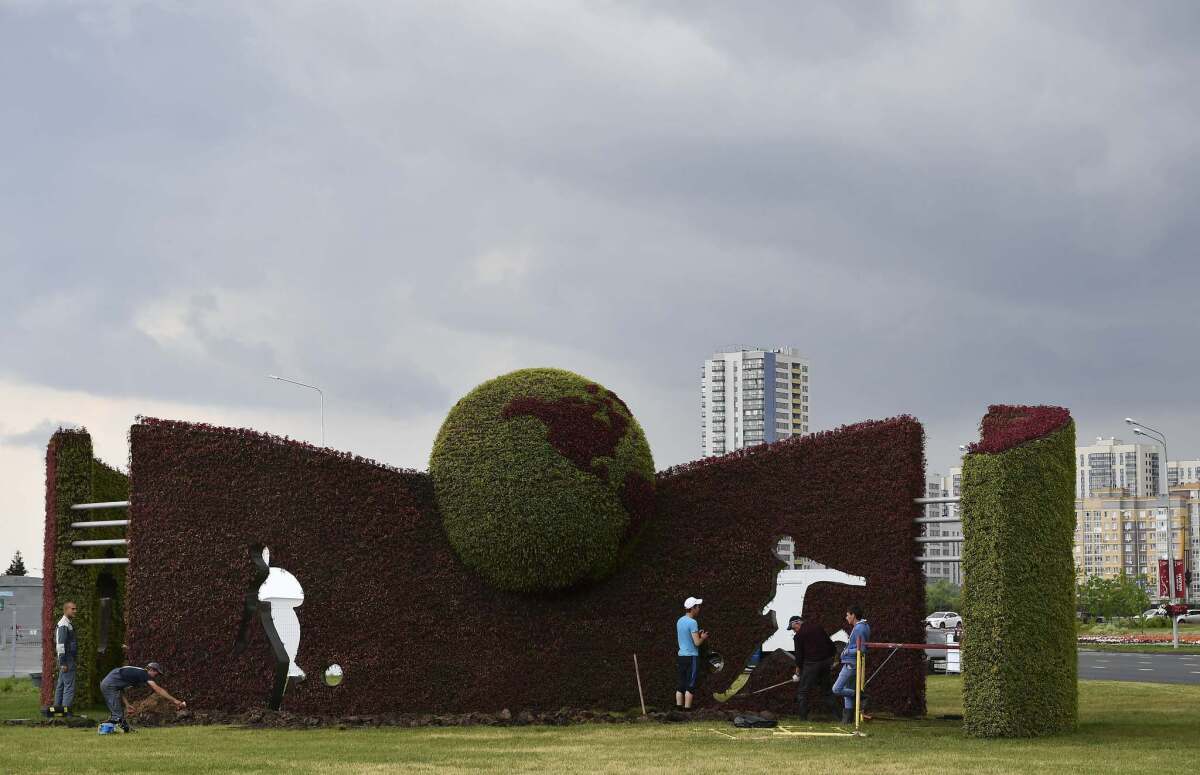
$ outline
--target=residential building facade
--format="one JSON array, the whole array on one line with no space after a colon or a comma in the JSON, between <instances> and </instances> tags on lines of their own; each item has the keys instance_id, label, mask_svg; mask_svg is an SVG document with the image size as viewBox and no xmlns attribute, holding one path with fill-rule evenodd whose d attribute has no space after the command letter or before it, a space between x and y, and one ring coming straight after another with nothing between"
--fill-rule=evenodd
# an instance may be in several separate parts
<instances>
[{"instance_id":1,"label":"residential building facade","mask_svg":"<svg viewBox=\"0 0 1200 775\"><path fill-rule=\"evenodd\" d=\"M1097 490L1093 496L1076 500L1075 561L1077 574L1081 579L1092 575L1113 578L1124 575L1144 586L1153 598L1157 595L1158 561L1167 557L1169 540L1173 543L1171 554L1194 569L1197 558L1195 536L1200 524L1200 488L1172 488L1166 507L1161 497L1142 497L1129 495L1119 488ZM1192 596L1200 593L1193 571Z\"/></svg>"},{"instance_id":2,"label":"residential building facade","mask_svg":"<svg viewBox=\"0 0 1200 775\"><path fill-rule=\"evenodd\" d=\"M1190 498L1188 506L1188 552L1186 556L1188 569L1191 573L1189 588L1189 601L1200 601L1200 483L1189 483L1180 486L1190 491Z\"/></svg>"},{"instance_id":3,"label":"residential building facade","mask_svg":"<svg viewBox=\"0 0 1200 775\"><path fill-rule=\"evenodd\" d=\"M719 351L704 362L701 383L701 444L703 456L722 455L744 447L782 440L807 433L809 429L809 408L810 364L794 347L771 349L738 346Z\"/></svg>"},{"instance_id":4,"label":"residential building facade","mask_svg":"<svg viewBox=\"0 0 1200 775\"><path fill-rule=\"evenodd\" d=\"M1167 471L1169 486L1173 487L1186 484L1200 484L1200 460L1182 460L1178 461L1168 461Z\"/></svg>"},{"instance_id":5,"label":"residential building facade","mask_svg":"<svg viewBox=\"0 0 1200 775\"><path fill-rule=\"evenodd\" d=\"M960 539L956 541L939 542L933 541L922 542L922 558L929 558L921 563L928 582L945 580L960 586L963 580L961 566L962 532L960 503L947 504L926 504L924 513L927 518L956 518L950 522L932 522L922 524L921 536L929 539L942 537ZM926 478L926 497L961 497L961 467L952 467L947 476L932 474ZM931 560L938 557L955 558L940 562Z\"/></svg>"},{"instance_id":6,"label":"residential building facade","mask_svg":"<svg viewBox=\"0 0 1200 775\"><path fill-rule=\"evenodd\" d=\"M1094 445L1076 446L1076 499L1092 498L1099 493L1116 489L1129 496L1138 497L1151 497L1161 495L1160 453L1156 444L1124 443L1121 439L1097 437Z\"/></svg>"}]
</instances>

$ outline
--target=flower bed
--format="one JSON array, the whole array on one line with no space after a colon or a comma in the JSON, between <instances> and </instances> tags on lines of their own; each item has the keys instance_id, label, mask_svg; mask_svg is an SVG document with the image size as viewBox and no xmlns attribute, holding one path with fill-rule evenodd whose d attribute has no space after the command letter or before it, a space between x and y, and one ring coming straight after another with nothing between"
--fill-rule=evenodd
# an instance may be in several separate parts
<instances>
[{"instance_id":1,"label":"flower bed","mask_svg":"<svg viewBox=\"0 0 1200 775\"><path fill-rule=\"evenodd\" d=\"M1173 643L1172 634L1139 634L1137 635L1098 635L1078 636L1076 641L1080 644L1109 644L1132 645L1160 645ZM1179 642L1200 645L1200 634L1195 635L1180 635Z\"/></svg>"}]
</instances>

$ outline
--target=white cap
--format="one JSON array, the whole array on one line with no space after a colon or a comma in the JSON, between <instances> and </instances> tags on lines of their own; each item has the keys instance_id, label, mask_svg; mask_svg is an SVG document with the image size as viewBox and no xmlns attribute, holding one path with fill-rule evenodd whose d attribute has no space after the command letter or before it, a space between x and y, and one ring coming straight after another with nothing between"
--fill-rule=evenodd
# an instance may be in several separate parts
<instances>
[{"instance_id":1,"label":"white cap","mask_svg":"<svg viewBox=\"0 0 1200 775\"><path fill-rule=\"evenodd\" d=\"M695 597L688 597L684 602L684 606L685 610L701 604L703 603L703 600Z\"/></svg>"}]
</instances>

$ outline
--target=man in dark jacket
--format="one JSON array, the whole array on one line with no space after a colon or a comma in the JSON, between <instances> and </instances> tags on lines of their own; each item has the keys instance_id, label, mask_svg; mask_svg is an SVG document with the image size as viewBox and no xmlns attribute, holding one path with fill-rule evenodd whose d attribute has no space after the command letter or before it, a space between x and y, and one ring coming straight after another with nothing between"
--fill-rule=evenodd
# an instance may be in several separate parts
<instances>
[{"instance_id":1,"label":"man in dark jacket","mask_svg":"<svg viewBox=\"0 0 1200 775\"><path fill-rule=\"evenodd\" d=\"M798 714L801 719L808 719L810 689L819 687L823 696L837 717L838 702L831 692L831 665L836 650L826 631L806 614L790 617L789 625L794 633L794 654L796 662L795 674L793 680L798 682L797 697Z\"/></svg>"},{"instance_id":2,"label":"man in dark jacket","mask_svg":"<svg viewBox=\"0 0 1200 775\"><path fill-rule=\"evenodd\" d=\"M100 687L111 715L110 720L125 732L131 731L125 717L126 703L122 694L125 689L143 686L149 686L153 691L171 702L179 709L186 707L186 703L173 697L155 681L166 672L158 662L151 662L144 668L128 665L111 670L101 683Z\"/></svg>"},{"instance_id":3,"label":"man in dark jacket","mask_svg":"<svg viewBox=\"0 0 1200 775\"><path fill-rule=\"evenodd\" d=\"M77 612L77 604L68 600L63 607L63 615L58 622L54 632L56 659L59 671L55 689L53 704L48 713L52 715L62 714L69 715L74 699L76 684L78 645L72 621Z\"/></svg>"}]
</instances>

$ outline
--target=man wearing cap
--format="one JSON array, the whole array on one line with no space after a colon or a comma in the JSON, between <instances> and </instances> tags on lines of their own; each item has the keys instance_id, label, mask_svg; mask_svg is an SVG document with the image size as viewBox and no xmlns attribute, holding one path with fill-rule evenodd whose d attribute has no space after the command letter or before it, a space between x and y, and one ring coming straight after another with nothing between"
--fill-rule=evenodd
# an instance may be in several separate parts
<instances>
[{"instance_id":1,"label":"man wearing cap","mask_svg":"<svg viewBox=\"0 0 1200 775\"><path fill-rule=\"evenodd\" d=\"M677 710L691 710L695 687L699 673L700 647L708 637L708 632L698 628L697 617L703 600L689 596L684 602L685 613L677 621L676 625L678 646L677 659L677 669L678 679L675 700Z\"/></svg>"},{"instance_id":2,"label":"man wearing cap","mask_svg":"<svg viewBox=\"0 0 1200 775\"><path fill-rule=\"evenodd\" d=\"M134 666L125 666L113 669L103 680L100 687L110 712L110 720L119 726L125 732L131 731L125 717L126 703L122 694L125 689L147 685L156 693L174 704L179 709L186 707L186 703L173 697L155 681L166 672L158 662L149 662L145 669Z\"/></svg>"},{"instance_id":3,"label":"man wearing cap","mask_svg":"<svg viewBox=\"0 0 1200 775\"><path fill-rule=\"evenodd\" d=\"M794 655L796 663L794 681L798 682L796 698L799 716L803 721L808 718L810 689L818 685L837 718L840 714L840 704L831 692L831 667L835 649L832 641L822 627L814 621L809 613L790 617L789 626L794 634Z\"/></svg>"}]
</instances>

